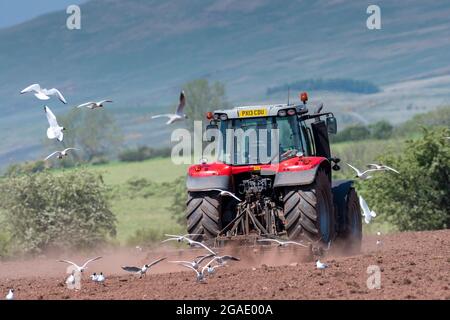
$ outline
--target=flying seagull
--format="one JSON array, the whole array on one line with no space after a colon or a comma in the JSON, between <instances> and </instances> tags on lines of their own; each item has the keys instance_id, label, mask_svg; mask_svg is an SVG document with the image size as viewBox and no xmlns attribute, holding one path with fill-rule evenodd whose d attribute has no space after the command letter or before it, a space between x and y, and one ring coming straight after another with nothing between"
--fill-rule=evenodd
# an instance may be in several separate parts
<instances>
[{"instance_id":1,"label":"flying seagull","mask_svg":"<svg viewBox=\"0 0 450 320\"><path fill-rule=\"evenodd\" d=\"M193 261L169 261L170 263L174 263L186 265L190 265L191 266L197 270L200 268L201 264L204 260L215 256L213 254L209 254L207 255L200 256L196 257Z\"/></svg>"},{"instance_id":2,"label":"flying seagull","mask_svg":"<svg viewBox=\"0 0 450 320\"><path fill-rule=\"evenodd\" d=\"M14 300L14 289L9 289L9 291L5 298L7 299L5 300Z\"/></svg>"},{"instance_id":3,"label":"flying seagull","mask_svg":"<svg viewBox=\"0 0 450 320\"><path fill-rule=\"evenodd\" d=\"M282 246L286 246L292 244L292 245L296 245L304 247L308 247L307 246L301 243L300 243L293 241L287 241L276 239L267 238L263 239L259 239L256 241L261 242L273 242L277 243L280 247Z\"/></svg>"},{"instance_id":4,"label":"flying seagull","mask_svg":"<svg viewBox=\"0 0 450 320\"><path fill-rule=\"evenodd\" d=\"M376 217L376 213L375 212L370 210L366 202L361 195L360 197L359 195L359 203L362 210L363 210L362 214L364 217L366 225L367 224L369 224L371 220L371 219Z\"/></svg>"},{"instance_id":5,"label":"flying seagull","mask_svg":"<svg viewBox=\"0 0 450 320\"><path fill-rule=\"evenodd\" d=\"M81 267L76 264L73 262L66 260L60 260L57 262L62 262L73 265L79 272L82 272L87 269L87 265L92 262L98 260L102 258L103 257L99 256L98 257L87 260Z\"/></svg>"},{"instance_id":6,"label":"flying seagull","mask_svg":"<svg viewBox=\"0 0 450 320\"><path fill-rule=\"evenodd\" d=\"M324 269L328 268L328 265L325 263L320 262L320 260L317 260L316 263L316 268L319 269Z\"/></svg>"},{"instance_id":7,"label":"flying seagull","mask_svg":"<svg viewBox=\"0 0 450 320\"><path fill-rule=\"evenodd\" d=\"M387 170L392 171L398 174L400 173L396 170L390 167L385 165L374 164L370 164L366 167L378 170L386 171Z\"/></svg>"},{"instance_id":8,"label":"flying seagull","mask_svg":"<svg viewBox=\"0 0 450 320\"><path fill-rule=\"evenodd\" d=\"M195 236L202 236L202 234L186 234L181 236L179 235L175 235L165 234L166 237L170 237L171 238L162 241L162 243L170 241L174 241L175 240L179 242L182 242L185 238Z\"/></svg>"},{"instance_id":9,"label":"flying seagull","mask_svg":"<svg viewBox=\"0 0 450 320\"><path fill-rule=\"evenodd\" d=\"M161 242L176 241L180 242L185 241L192 247L202 247L208 251L215 256L218 254L204 244L200 242L192 240L193 239L188 238L188 236L172 235L165 235L172 238L167 239Z\"/></svg>"},{"instance_id":10,"label":"flying seagull","mask_svg":"<svg viewBox=\"0 0 450 320\"><path fill-rule=\"evenodd\" d=\"M82 108L84 107L90 109L103 108L105 103L111 103L114 101L110 100L101 100L103 101L93 102L89 102L78 105L76 108Z\"/></svg>"},{"instance_id":11,"label":"flying seagull","mask_svg":"<svg viewBox=\"0 0 450 320\"><path fill-rule=\"evenodd\" d=\"M225 190L219 189L207 189L204 191L216 191L220 192L220 195L223 196L228 196L232 197L238 201L239 202L243 201L239 198L233 193Z\"/></svg>"},{"instance_id":12,"label":"flying seagull","mask_svg":"<svg viewBox=\"0 0 450 320\"><path fill-rule=\"evenodd\" d=\"M64 127L59 126L56 117L50 109L49 107L45 106L44 109L45 112L49 123L49 127L47 130L47 137L50 139L56 139L61 142L63 141L63 131L66 130Z\"/></svg>"},{"instance_id":13,"label":"flying seagull","mask_svg":"<svg viewBox=\"0 0 450 320\"><path fill-rule=\"evenodd\" d=\"M183 113L184 108L186 104L186 99L184 91L183 90L180 94L179 103L175 112L175 114L164 114L156 115L152 116L152 119L160 118L165 117L169 118L168 122L165 124L169 125L177 121L179 121L187 118L186 114Z\"/></svg>"},{"instance_id":14,"label":"flying seagull","mask_svg":"<svg viewBox=\"0 0 450 320\"><path fill-rule=\"evenodd\" d=\"M67 102L64 97L59 90L55 89L56 88L49 89L41 88L39 84L34 84L29 86L21 91L21 94L32 92L34 92L34 94L38 99L43 100L49 100L51 96L56 95L59 99L59 100L65 104L67 103Z\"/></svg>"},{"instance_id":15,"label":"flying seagull","mask_svg":"<svg viewBox=\"0 0 450 320\"><path fill-rule=\"evenodd\" d=\"M366 175L370 172L379 171L383 171L380 169L369 169L362 172L358 169L348 163L346 164L353 169L356 173L356 177L360 178L362 180L366 180L372 177L373 176L368 176Z\"/></svg>"},{"instance_id":16,"label":"flying seagull","mask_svg":"<svg viewBox=\"0 0 450 320\"><path fill-rule=\"evenodd\" d=\"M56 151L49 155L44 159L44 161L48 160L52 157L55 156L59 159L63 159L63 157L67 157L68 153L68 151L73 150L79 150L75 148L67 148L61 151Z\"/></svg>"},{"instance_id":17,"label":"flying seagull","mask_svg":"<svg viewBox=\"0 0 450 320\"><path fill-rule=\"evenodd\" d=\"M145 264L145 265L141 267L129 266L122 266L122 269L128 272L134 273L139 275L140 277L138 278L141 278L146 275L146 272L153 266L162 261L166 259L165 257L154 261L149 264Z\"/></svg>"}]
</instances>

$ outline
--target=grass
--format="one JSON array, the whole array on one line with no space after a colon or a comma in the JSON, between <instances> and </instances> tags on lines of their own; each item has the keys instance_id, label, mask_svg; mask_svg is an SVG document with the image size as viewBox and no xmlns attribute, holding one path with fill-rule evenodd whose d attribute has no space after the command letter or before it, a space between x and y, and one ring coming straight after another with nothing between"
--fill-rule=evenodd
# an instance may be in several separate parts
<instances>
[{"instance_id":1,"label":"grass","mask_svg":"<svg viewBox=\"0 0 450 320\"><path fill-rule=\"evenodd\" d=\"M128 180L135 178L144 178L157 183L170 182L181 176L186 175L188 165L177 165L173 164L170 158L157 158L141 162L123 163L125 162L117 162L96 166L89 166L88 169L94 172L101 173L106 185L114 189L114 195L111 200L111 208L117 218L117 239L120 244L126 244L140 230L145 230L149 232L158 232L162 234L165 232L178 232L182 231L182 227L177 224L168 208L172 201L172 196L169 190L155 190L154 194L147 197L128 197L126 194ZM120 196L121 192L125 195Z\"/></svg>"}]
</instances>

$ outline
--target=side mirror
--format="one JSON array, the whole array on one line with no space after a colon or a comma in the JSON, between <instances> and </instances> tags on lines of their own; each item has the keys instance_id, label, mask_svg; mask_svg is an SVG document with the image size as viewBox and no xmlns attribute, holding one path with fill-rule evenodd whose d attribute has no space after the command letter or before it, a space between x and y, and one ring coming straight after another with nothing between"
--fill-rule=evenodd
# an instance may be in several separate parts
<instances>
[{"instance_id":1,"label":"side mirror","mask_svg":"<svg viewBox=\"0 0 450 320\"><path fill-rule=\"evenodd\" d=\"M337 121L335 117L333 115L332 117L328 117L326 118L326 122L328 133L332 134L336 134L337 132Z\"/></svg>"},{"instance_id":2,"label":"side mirror","mask_svg":"<svg viewBox=\"0 0 450 320\"><path fill-rule=\"evenodd\" d=\"M216 124L210 124L206 126L206 136L207 142L213 142L215 140L215 136L214 133L218 131L215 130L218 130L218 125Z\"/></svg>"}]
</instances>

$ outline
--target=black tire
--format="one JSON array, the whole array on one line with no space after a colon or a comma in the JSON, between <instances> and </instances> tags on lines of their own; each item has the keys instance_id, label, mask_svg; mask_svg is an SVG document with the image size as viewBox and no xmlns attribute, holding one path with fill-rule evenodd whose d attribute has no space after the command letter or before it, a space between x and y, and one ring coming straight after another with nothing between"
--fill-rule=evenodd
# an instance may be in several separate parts
<instances>
[{"instance_id":1,"label":"black tire","mask_svg":"<svg viewBox=\"0 0 450 320\"><path fill-rule=\"evenodd\" d=\"M319 170L314 183L310 185L293 187L287 188L283 199L284 205L284 214L286 222L285 228L290 239L299 239L306 238L313 241L321 241L324 245L333 240L336 232L334 209L330 182L324 170Z\"/></svg>"},{"instance_id":2,"label":"black tire","mask_svg":"<svg viewBox=\"0 0 450 320\"><path fill-rule=\"evenodd\" d=\"M348 193L346 197L345 218L345 223L342 234L339 238L342 240L344 249L346 253L352 254L356 254L360 253L361 249L362 237L362 220L361 209L359 204L359 200L356 192L354 188L351 188Z\"/></svg>"},{"instance_id":3,"label":"black tire","mask_svg":"<svg viewBox=\"0 0 450 320\"><path fill-rule=\"evenodd\" d=\"M189 193L188 196L186 213L187 225L187 231L191 234L200 234L204 236L197 236L191 238L195 240L203 240L216 238L221 229L221 221L220 212L221 208L220 195L216 192L196 192L194 193Z\"/></svg>"}]
</instances>

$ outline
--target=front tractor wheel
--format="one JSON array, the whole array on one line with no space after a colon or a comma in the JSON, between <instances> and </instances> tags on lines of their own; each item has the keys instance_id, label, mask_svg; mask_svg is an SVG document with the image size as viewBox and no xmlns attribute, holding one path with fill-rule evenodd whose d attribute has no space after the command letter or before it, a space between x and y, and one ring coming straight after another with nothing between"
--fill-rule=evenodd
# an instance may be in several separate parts
<instances>
[{"instance_id":1,"label":"front tractor wheel","mask_svg":"<svg viewBox=\"0 0 450 320\"><path fill-rule=\"evenodd\" d=\"M220 214L221 204L219 192L190 192L188 196L186 213L187 223L187 231L191 234L199 234L204 236L195 236L191 238L194 240L203 240L215 238L219 233L221 229L221 223Z\"/></svg>"},{"instance_id":2,"label":"front tractor wheel","mask_svg":"<svg viewBox=\"0 0 450 320\"><path fill-rule=\"evenodd\" d=\"M284 204L284 214L286 222L285 228L291 240L306 238L312 241L319 241L325 244L334 239L335 233L335 220L332 193L331 192L331 184L324 170L320 170L317 174L315 182L312 185L291 187L286 189L283 200Z\"/></svg>"}]
</instances>

